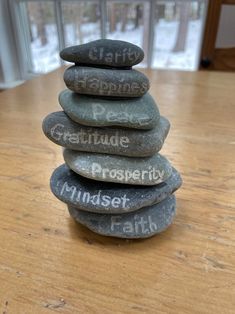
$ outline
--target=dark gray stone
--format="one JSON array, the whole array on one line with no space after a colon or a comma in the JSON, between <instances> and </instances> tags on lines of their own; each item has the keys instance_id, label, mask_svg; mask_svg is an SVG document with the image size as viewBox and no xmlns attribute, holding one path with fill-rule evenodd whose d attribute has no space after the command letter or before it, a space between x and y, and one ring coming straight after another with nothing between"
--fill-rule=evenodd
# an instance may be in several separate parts
<instances>
[{"instance_id":1,"label":"dark gray stone","mask_svg":"<svg viewBox=\"0 0 235 314\"><path fill-rule=\"evenodd\" d=\"M119 70L96 68L92 67L78 66L73 66L65 70L64 76L64 80L67 87L71 90L78 93L83 94L103 96L126 97L141 97L148 91L149 87L149 81L147 77L142 73L138 71L134 70Z\"/></svg>"},{"instance_id":2,"label":"dark gray stone","mask_svg":"<svg viewBox=\"0 0 235 314\"><path fill-rule=\"evenodd\" d=\"M100 181L119 183L139 185L155 185L165 181L172 174L172 168L168 160L160 154L156 154L151 157L137 158L102 154L79 152L67 149L64 149L64 159L69 168L81 175L88 178Z\"/></svg>"},{"instance_id":3,"label":"dark gray stone","mask_svg":"<svg viewBox=\"0 0 235 314\"><path fill-rule=\"evenodd\" d=\"M168 120L162 117L160 119L159 123L154 129L148 130L125 129L121 128L99 128L83 126L73 121L63 112L56 112L50 114L44 119L42 127L46 136L55 143L64 147L75 150L120 155L136 157L151 156L160 150L169 131L170 125Z\"/></svg>"},{"instance_id":4,"label":"dark gray stone","mask_svg":"<svg viewBox=\"0 0 235 314\"><path fill-rule=\"evenodd\" d=\"M79 64L87 64L103 66L102 65L113 67L130 67L141 62L144 58L144 54L143 50L139 47L135 45L128 42L118 40L104 39L93 41L85 44L74 46L69 47L64 49L60 52L60 57L66 61L73 62Z\"/></svg>"},{"instance_id":5,"label":"dark gray stone","mask_svg":"<svg viewBox=\"0 0 235 314\"><path fill-rule=\"evenodd\" d=\"M72 171L64 164L57 168L52 174L50 182L51 189L55 196L62 201L74 207L84 210L92 212L110 214L115 214L131 212L150 205L160 202L177 190L182 185L182 180L179 173L173 168L172 171L172 175L164 182L157 185L145 187L146 186L134 186L123 184L107 183L98 181L96 182L81 176Z\"/></svg>"},{"instance_id":6,"label":"dark gray stone","mask_svg":"<svg viewBox=\"0 0 235 314\"><path fill-rule=\"evenodd\" d=\"M154 100L148 92L143 96L139 98L125 99L119 99L113 100L97 97L91 97L75 93L69 90L65 90L59 94L59 102L66 114L74 121L83 125L100 127L109 126L116 126L141 129L152 129L156 126L160 118L160 114Z\"/></svg>"},{"instance_id":7,"label":"dark gray stone","mask_svg":"<svg viewBox=\"0 0 235 314\"><path fill-rule=\"evenodd\" d=\"M176 212L176 203L175 196L171 195L161 202L151 206L142 208L137 211L120 215L100 214L87 212L70 206L68 206L70 215L77 221L96 233L107 236L123 238L148 238L163 231L171 225Z\"/></svg>"}]
</instances>

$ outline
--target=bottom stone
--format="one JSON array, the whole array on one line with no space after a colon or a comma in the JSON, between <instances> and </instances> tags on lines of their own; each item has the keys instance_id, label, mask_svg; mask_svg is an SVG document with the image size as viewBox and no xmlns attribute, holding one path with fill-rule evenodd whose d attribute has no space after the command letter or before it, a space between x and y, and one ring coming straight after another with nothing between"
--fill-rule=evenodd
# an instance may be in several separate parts
<instances>
[{"instance_id":1,"label":"bottom stone","mask_svg":"<svg viewBox=\"0 0 235 314\"><path fill-rule=\"evenodd\" d=\"M78 222L84 225L91 230L99 234L107 236L123 238L147 238L163 231L172 223L176 210L176 200L174 195L171 195L161 202L157 204L147 207L145 207L134 212L127 213L120 215L104 214L100 214L88 212L69 206L68 209L71 216Z\"/></svg>"}]
</instances>

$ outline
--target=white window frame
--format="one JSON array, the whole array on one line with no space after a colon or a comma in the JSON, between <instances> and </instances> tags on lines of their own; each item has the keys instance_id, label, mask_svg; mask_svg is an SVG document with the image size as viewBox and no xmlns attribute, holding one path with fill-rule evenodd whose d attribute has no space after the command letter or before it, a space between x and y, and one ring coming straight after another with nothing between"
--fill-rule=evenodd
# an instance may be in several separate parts
<instances>
[{"instance_id":1,"label":"white window frame","mask_svg":"<svg viewBox=\"0 0 235 314\"><path fill-rule=\"evenodd\" d=\"M26 80L38 75L33 72L33 67L32 56L30 46L30 40L29 27L30 27L26 10L26 3L29 1L41 1L39 0L0 0L3 1L7 1L11 18L12 26L12 30L14 34L15 42L15 50L16 58L18 61L18 70L20 74L20 77ZM154 32L154 27L155 11L157 3L173 2L170 0L86 0L86 1L98 3L101 16L100 28L101 38L106 38L107 12L107 3L114 2L131 3L137 2L141 3L145 2L149 4L149 9L148 32L146 36L146 47L147 51L145 51L147 68L152 66L154 38L156 41L156 34ZM62 50L65 46L65 37L62 16L62 2L67 0L42 0L54 3L55 21L57 29L59 50ZM205 11L203 23L203 27L201 35L199 49L201 49L202 40L206 17L208 0L205 0ZM80 2L85 0L71 0L69 1ZM199 65L200 52L198 50L198 63ZM176 0L176 2L181 1L187 2L190 0ZM63 64L62 59L60 64ZM192 0L193 2L197 0Z\"/></svg>"}]
</instances>

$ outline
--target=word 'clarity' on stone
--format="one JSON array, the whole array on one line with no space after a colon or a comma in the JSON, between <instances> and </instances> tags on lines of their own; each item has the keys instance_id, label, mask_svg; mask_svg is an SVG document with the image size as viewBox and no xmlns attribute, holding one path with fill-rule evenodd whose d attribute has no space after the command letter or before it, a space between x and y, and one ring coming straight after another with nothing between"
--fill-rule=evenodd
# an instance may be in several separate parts
<instances>
[{"instance_id":1,"label":"word 'clarity' on stone","mask_svg":"<svg viewBox=\"0 0 235 314\"><path fill-rule=\"evenodd\" d=\"M182 185L182 180L179 173L173 168L172 171L172 175L162 183L152 186L134 186L123 184L101 182L97 181L94 185L94 181L76 174L64 164L57 168L53 173L50 182L51 189L55 196L62 201L74 207L91 212L120 214L130 212L160 202L177 190Z\"/></svg>"},{"instance_id":2,"label":"word 'clarity' on stone","mask_svg":"<svg viewBox=\"0 0 235 314\"><path fill-rule=\"evenodd\" d=\"M129 184L142 185L154 185L165 181L172 174L172 168L168 160L160 154L156 154L152 157L138 158L134 158L119 156L79 152L67 149L64 149L64 159L69 168L81 175L94 180Z\"/></svg>"},{"instance_id":3,"label":"word 'clarity' on stone","mask_svg":"<svg viewBox=\"0 0 235 314\"><path fill-rule=\"evenodd\" d=\"M116 70L91 67L79 66L74 66L67 68L64 74L64 81L67 87L71 90L77 93L83 94L103 96L132 97L141 97L148 91L149 87L149 81L147 77L142 73L138 71L134 70Z\"/></svg>"},{"instance_id":4,"label":"word 'clarity' on stone","mask_svg":"<svg viewBox=\"0 0 235 314\"><path fill-rule=\"evenodd\" d=\"M160 150L169 131L170 125L168 120L162 117L160 118L159 122L155 128L150 130L137 130L117 128L98 128L81 125L72 120L63 112L56 112L50 114L44 119L42 127L45 134L50 140L57 144L67 148L75 150L120 155L134 157L140 157L151 156Z\"/></svg>"},{"instance_id":5,"label":"word 'clarity' on stone","mask_svg":"<svg viewBox=\"0 0 235 314\"><path fill-rule=\"evenodd\" d=\"M83 64L102 65L114 67L130 67L141 62L144 58L144 54L143 50L139 47L133 44L123 41L117 40L103 39L98 40L94 41L84 44L70 47L63 49L60 53L60 57L64 60L78 64Z\"/></svg>"},{"instance_id":6,"label":"word 'clarity' on stone","mask_svg":"<svg viewBox=\"0 0 235 314\"><path fill-rule=\"evenodd\" d=\"M139 98L110 100L98 97L91 97L75 93L69 90L65 90L59 94L59 102L66 114L74 121L84 125L100 127L107 126L117 126L141 129L152 129L156 126L160 118L160 114L155 102L149 93L147 93L143 96Z\"/></svg>"},{"instance_id":7,"label":"word 'clarity' on stone","mask_svg":"<svg viewBox=\"0 0 235 314\"><path fill-rule=\"evenodd\" d=\"M84 225L91 230L102 235L123 238L147 238L163 231L169 227L173 220L176 210L176 203L175 196L171 195L161 202L157 204L137 210L139 211L118 215L102 214L92 213L69 206L68 207L70 215L78 222Z\"/></svg>"}]
</instances>

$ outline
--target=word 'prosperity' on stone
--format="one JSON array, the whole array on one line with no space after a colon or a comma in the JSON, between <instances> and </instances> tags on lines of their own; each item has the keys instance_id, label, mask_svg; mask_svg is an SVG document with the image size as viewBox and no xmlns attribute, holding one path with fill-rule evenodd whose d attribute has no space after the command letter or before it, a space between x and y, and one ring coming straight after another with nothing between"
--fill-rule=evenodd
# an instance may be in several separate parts
<instances>
[{"instance_id":1,"label":"word 'prosperity' on stone","mask_svg":"<svg viewBox=\"0 0 235 314\"><path fill-rule=\"evenodd\" d=\"M148 177L148 180L153 181L152 180L161 182L164 176L165 172L164 170L160 170L155 168L155 167L150 166L149 165L148 170L141 170L137 169L133 170L119 169L102 168L100 164L93 162L91 167L92 175L94 177L97 173L101 174L103 179L110 178L116 179L119 180L123 180L127 182L132 179L133 180L144 180Z\"/></svg>"}]
</instances>

